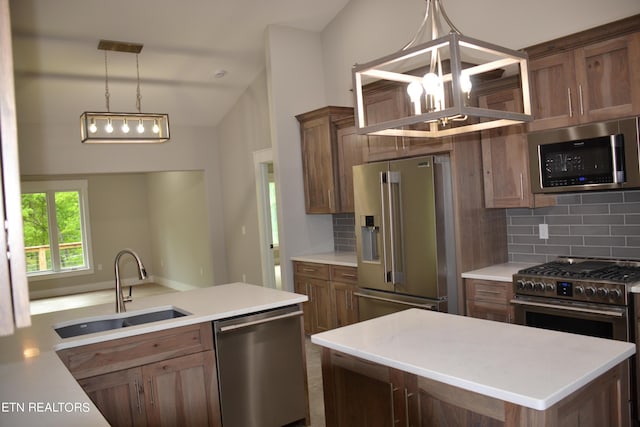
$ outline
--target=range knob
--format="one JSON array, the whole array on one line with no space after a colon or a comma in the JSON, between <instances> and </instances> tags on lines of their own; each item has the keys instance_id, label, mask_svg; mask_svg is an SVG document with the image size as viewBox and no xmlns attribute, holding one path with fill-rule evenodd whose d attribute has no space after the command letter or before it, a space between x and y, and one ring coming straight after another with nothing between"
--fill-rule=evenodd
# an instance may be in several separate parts
<instances>
[{"instance_id":1,"label":"range knob","mask_svg":"<svg viewBox=\"0 0 640 427\"><path fill-rule=\"evenodd\" d=\"M584 288L581 286L576 286L575 289L575 293L578 295L583 295L585 292Z\"/></svg>"},{"instance_id":2,"label":"range knob","mask_svg":"<svg viewBox=\"0 0 640 427\"><path fill-rule=\"evenodd\" d=\"M534 284L533 286L535 291L539 291L544 292L545 286L543 282L534 282Z\"/></svg>"},{"instance_id":3,"label":"range knob","mask_svg":"<svg viewBox=\"0 0 640 427\"><path fill-rule=\"evenodd\" d=\"M622 297L622 292L618 289L614 289L609 292L610 296L615 299L618 299Z\"/></svg>"},{"instance_id":4,"label":"range knob","mask_svg":"<svg viewBox=\"0 0 640 427\"><path fill-rule=\"evenodd\" d=\"M546 283L545 285L545 289L547 292L551 292L555 291L555 284L551 283Z\"/></svg>"},{"instance_id":5,"label":"range knob","mask_svg":"<svg viewBox=\"0 0 640 427\"><path fill-rule=\"evenodd\" d=\"M531 281L526 281L524 285L526 290L533 290L534 286L533 282Z\"/></svg>"},{"instance_id":6,"label":"range knob","mask_svg":"<svg viewBox=\"0 0 640 427\"><path fill-rule=\"evenodd\" d=\"M609 294L609 289L601 287L597 289L597 294L599 297L603 297L603 298L608 296Z\"/></svg>"},{"instance_id":7,"label":"range knob","mask_svg":"<svg viewBox=\"0 0 640 427\"><path fill-rule=\"evenodd\" d=\"M585 295L588 296L594 296L596 293L596 289L594 287L590 286L585 289Z\"/></svg>"},{"instance_id":8,"label":"range knob","mask_svg":"<svg viewBox=\"0 0 640 427\"><path fill-rule=\"evenodd\" d=\"M525 287L525 281L523 279L519 279L516 284L518 289L519 289L523 290Z\"/></svg>"}]
</instances>

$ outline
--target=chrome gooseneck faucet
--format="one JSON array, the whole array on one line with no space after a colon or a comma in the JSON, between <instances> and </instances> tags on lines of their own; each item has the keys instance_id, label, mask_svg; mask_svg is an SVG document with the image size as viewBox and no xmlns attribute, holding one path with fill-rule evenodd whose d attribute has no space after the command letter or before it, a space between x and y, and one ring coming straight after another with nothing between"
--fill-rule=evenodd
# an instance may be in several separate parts
<instances>
[{"instance_id":1,"label":"chrome gooseneck faucet","mask_svg":"<svg viewBox=\"0 0 640 427\"><path fill-rule=\"evenodd\" d=\"M115 264L116 293L116 312L118 313L125 312L126 310L124 298L122 293L122 289L120 277L119 264L120 259L123 255L128 254L132 256L136 260L138 268L138 272L140 280L146 279L147 275L145 268L140 258L133 250L129 249L122 249L116 256L114 264Z\"/></svg>"}]
</instances>

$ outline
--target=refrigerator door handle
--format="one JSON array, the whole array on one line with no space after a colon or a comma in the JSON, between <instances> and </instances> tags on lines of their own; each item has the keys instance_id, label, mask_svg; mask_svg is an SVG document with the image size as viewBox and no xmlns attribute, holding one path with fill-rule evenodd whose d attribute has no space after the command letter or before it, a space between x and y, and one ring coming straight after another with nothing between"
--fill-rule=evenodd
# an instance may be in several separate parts
<instances>
[{"instance_id":1,"label":"refrigerator door handle","mask_svg":"<svg viewBox=\"0 0 640 427\"><path fill-rule=\"evenodd\" d=\"M393 284L403 283L403 242L402 238L403 234L402 219L403 218L402 209L401 176L400 172L392 171L387 173L387 189L389 217L389 226L391 262L391 280Z\"/></svg>"},{"instance_id":2,"label":"refrigerator door handle","mask_svg":"<svg viewBox=\"0 0 640 427\"><path fill-rule=\"evenodd\" d=\"M431 310L436 310L436 304L420 304L409 302L388 298L381 297L377 296L364 294L359 292L354 292L353 295L362 298L391 303L417 308Z\"/></svg>"},{"instance_id":3,"label":"refrigerator door handle","mask_svg":"<svg viewBox=\"0 0 640 427\"><path fill-rule=\"evenodd\" d=\"M380 172L380 189L381 211L381 225L382 243L383 267L383 275L384 273L383 282L388 283L392 282L392 272L388 269L387 250L387 232L386 221L387 219L385 203L385 185L387 185L387 172L383 171L384 172Z\"/></svg>"}]
</instances>

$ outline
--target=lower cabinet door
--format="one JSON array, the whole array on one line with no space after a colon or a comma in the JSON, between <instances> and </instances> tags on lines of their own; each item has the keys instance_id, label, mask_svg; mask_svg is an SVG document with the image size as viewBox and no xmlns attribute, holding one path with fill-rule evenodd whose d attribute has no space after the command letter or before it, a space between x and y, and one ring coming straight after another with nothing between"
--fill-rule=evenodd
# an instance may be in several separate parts
<instances>
[{"instance_id":1,"label":"lower cabinet door","mask_svg":"<svg viewBox=\"0 0 640 427\"><path fill-rule=\"evenodd\" d=\"M221 422L219 407L218 389L217 378L214 371L215 360L213 351L206 351L148 365L142 367L142 371L145 382L146 405L148 425L153 426L220 426Z\"/></svg>"},{"instance_id":2,"label":"lower cabinet door","mask_svg":"<svg viewBox=\"0 0 640 427\"><path fill-rule=\"evenodd\" d=\"M143 382L141 368L133 368L128 370L118 371L79 380L79 383L111 426L147 426L144 396L142 392Z\"/></svg>"}]
</instances>

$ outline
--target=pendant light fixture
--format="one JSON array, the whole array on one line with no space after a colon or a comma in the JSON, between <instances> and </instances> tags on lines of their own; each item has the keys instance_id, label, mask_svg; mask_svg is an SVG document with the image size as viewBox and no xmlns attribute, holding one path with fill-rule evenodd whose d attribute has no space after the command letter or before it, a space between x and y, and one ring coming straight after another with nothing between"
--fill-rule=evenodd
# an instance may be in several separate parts
<instances>
[{"instance_id":1,"label":"pendant light fixture","mask_svg":"<svg viewBox=\"0 0 640 427\"><path fill-rule=\"evenodd\" d=\"M84 112L80 117L81 143L160 143L170 139L168 114L160 113L141 113L141 99L139 66L138 57L144 45L136 43L100 40L97 48L104 51L105 65L105 90L106 112ZM128 53L134 53L136 57L136 69L137 81L136 104L137 113L110 112L110 101L108 71L108 51L114 51Z\"/></svg>"},{"instance_id":2,"label":"pendant light fixture","mask_svg":"<svg viewBox=\"0 0 640 427\"><path fill-rule=\"evenodd\" d=\"M464 36L451 22L439 0L426 0L426 11L422 22L413 39L399 51L365 64L356 64L353 68L353 82L357 133L361 134L412 137L440 137L511 125L532 120L526 53L509 49ZM522 109L515 111L497 110L475 106L472 98L474 87L482 80L504 76L517 80L522 99ZM384 86L398 87L406 99L396 116L382 122L369 119L365 94L364 85L376 82ZM449 32L441 36L442 19L449 26ZM430 36L428 41L420 43L426 33Z\"/></svg>"}]
</instances>

